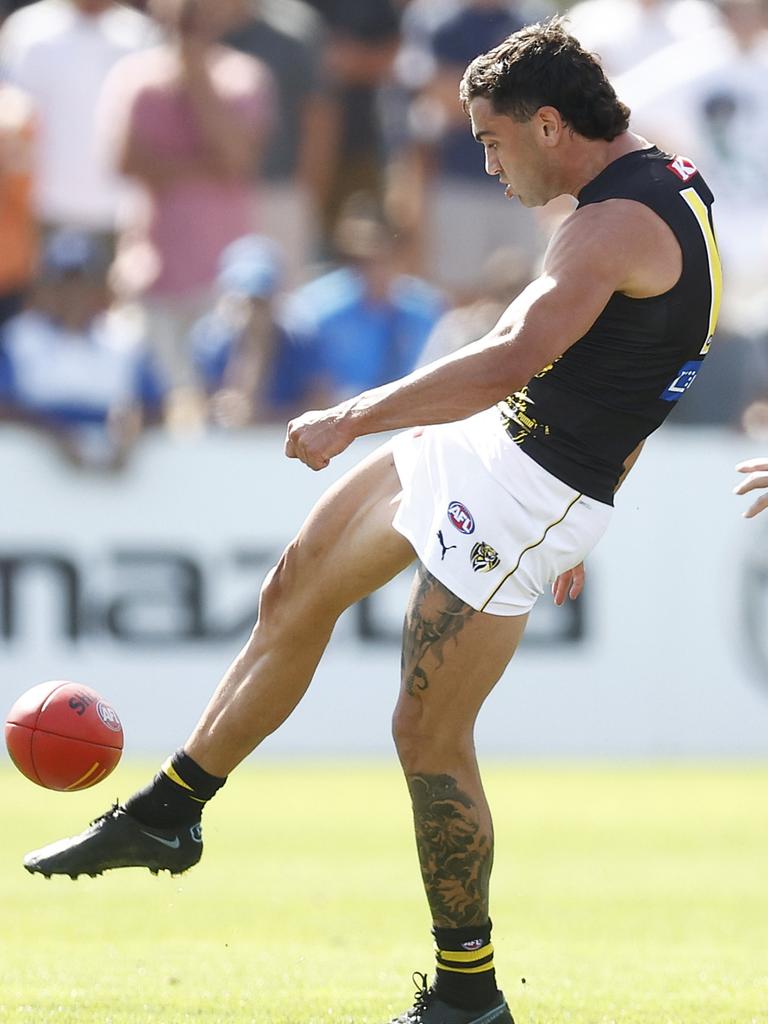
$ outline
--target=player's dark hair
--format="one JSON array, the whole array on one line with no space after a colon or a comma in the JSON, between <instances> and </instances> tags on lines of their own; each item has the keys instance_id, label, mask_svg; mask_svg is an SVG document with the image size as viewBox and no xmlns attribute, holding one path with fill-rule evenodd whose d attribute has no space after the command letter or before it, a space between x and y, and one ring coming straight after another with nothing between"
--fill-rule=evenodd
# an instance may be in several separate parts
<instances>
[{"instance_id":1,"label":"player's dark hair","mask_svg":"<svg viewBox=\"0 0 768 1024\"><path fill-rule=\"evenodd\" d=\"M498 46L474 59L466 69L460 85L460 98L466 112L472 99L483 97L490 101L496 113L507 115L520 122L528 121L541 106L552 106L558 110L566 124L574 131L587 138L611 140L628 128L630 110L617 97L596 56L585 51L577 40L566 31L563 18L555 17L544 22L528 26L511 35Z\"/></svg>"}]
</instances>

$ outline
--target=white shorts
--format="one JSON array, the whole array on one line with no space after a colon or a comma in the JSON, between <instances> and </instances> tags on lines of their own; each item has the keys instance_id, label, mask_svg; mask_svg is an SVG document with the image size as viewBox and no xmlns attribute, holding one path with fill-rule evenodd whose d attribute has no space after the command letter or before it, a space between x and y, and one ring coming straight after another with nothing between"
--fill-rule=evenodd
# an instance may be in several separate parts
<instances>
[{"instance_id":1,"label":"white shorts","mask_svg":"<svg viewBox=\"0 0 768 1024\"><path fill-rule=\"evenodd\" d=\"M406 431L394 437L393 453L403 492L392 524L413 546L425 568L453 593L474 609L500 615L525 615L558 575L582 561L606 531L613 507L582 495L559 480L523 453L506 432L495 407L461 421Z\"/></svg>"}]
</instances>

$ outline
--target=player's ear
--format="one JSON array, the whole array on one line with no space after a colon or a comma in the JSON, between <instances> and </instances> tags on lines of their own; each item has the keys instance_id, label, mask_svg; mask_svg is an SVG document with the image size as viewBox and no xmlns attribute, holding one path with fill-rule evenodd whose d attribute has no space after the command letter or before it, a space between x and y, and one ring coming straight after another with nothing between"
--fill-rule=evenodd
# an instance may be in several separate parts
<instances>
[{"instance_id":1,"label":"player's ear","mask_svg":"<svg viewBox=\"0 0 768 1024\"><path fill-rule=\"evenodd\" d=\"M535 115L540 137L544 145L549 146L556 145L562 134L564 127L564 123L559 111L555 108L551 106L542 106L537 111Z\"/></svg>"}]
</instances>

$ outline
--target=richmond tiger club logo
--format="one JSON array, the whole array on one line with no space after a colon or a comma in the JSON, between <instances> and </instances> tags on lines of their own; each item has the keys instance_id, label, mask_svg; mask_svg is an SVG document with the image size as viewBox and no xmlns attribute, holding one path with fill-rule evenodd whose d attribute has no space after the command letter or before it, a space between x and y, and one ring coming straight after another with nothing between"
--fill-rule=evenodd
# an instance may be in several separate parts
<instances>
[{"instance_id":1,"label":"richmond tiger club logo","mask_svg":"<svg viewBox=\"0 0 768 1024\"><path fill-rule=\"evenodd\" d=\"M469 535L473 533L475 529L475 522L473 517L465 505L457 501L453 501L448 505L447 514L450 521L455 528L465 535Z\"/></svg>"},{"instance_id":2,"label":"richmond tiger club logo","mask_svg":"<svg viewBox=\"0 0 768 1024\"><path fill-rule=\"evenodd\" d=\"M485 542L478 542L473 547L470 555L472 567L475 572L490 572L499 566L500 562L500 558L495 549Z\"/></svg>"}]
</instances>

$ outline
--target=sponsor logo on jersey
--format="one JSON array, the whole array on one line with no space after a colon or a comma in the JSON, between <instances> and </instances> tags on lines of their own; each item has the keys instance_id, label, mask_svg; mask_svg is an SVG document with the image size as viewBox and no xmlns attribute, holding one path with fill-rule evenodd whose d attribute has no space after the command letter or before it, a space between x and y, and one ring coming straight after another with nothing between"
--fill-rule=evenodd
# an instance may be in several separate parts
<instances>
[{"instance_id":1,"label":"sponsor logo on jersey","mask_svg":"<svg viewBox=\"0 0 768 1024\"><path fill-rule=\"evenodd\" d=\"M687 182L698 173L698 169L690 159L682 156L676 156L671 162L666 165L668 169L678 176L683 182Z\"/></svg>"},{"instance_id":2,"label":"sponsor logo on jersey","mask_svg":"<svg viewBox=\"0 0 768 1024\"><path fill-rule=\"evenodd\" d=\"M117 732L122 732L122 727L118 715L111 706L102 701L98 701L96 707L97 714L105 726L112 731Z\"/></svg>"},{"instance_id":3,"label":"sponsor logo on jersey","mask_svg":"<svg viewBox=\"0 0 768 1024\"><path fill-rule=\"evenodd\" d=\"M474 571L487 573L497 568L500 563L500 558L497 552L488 544L484 542L478 542L472 548L470 557L472 566Z\"/></svg>"},{"instance_id":4,"label":"sponsor logo on jersey","mask_svg":"<svg viewBox=\"0 0 768 1024\"><path fill-rule=\"evenodd\" d=\"M677 401L691 386L702 364L702 360L696 360L685 363L671 383L660 396L661 400L672 402Z\"/></svg>"},{"instance_id":5,"label":"sponsor logo on jersey","mask_svg":"<svg viewBox=\"0 0 768 1024\"><path fill-rule=\"evenodd\" d=\"M461 502L453 501L448 505L447 514L449 519L453 526L465 535L469 535L473 533L475 529L475 524L473 516L466 507Z\"/></svg>"}]
</instances>

